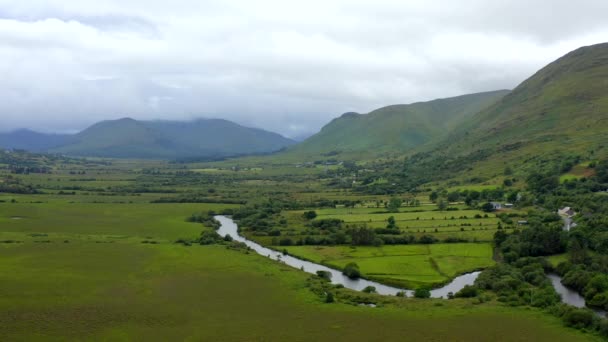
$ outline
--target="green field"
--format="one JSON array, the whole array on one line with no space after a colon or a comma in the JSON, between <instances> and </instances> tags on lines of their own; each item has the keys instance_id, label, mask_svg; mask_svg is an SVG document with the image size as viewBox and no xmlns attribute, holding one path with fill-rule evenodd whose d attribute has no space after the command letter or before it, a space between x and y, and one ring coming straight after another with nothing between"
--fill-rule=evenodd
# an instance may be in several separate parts
<instances>
[{"instance_id":1,"label":"green field","mask_svg":"<svg viewBox=\"0 0 608 342\"><path fill-rule=\"evenodd\" d=\"M421 286L432 286L443 283L460 274L494 265L492 258L492 247L488 244L433 244L431 245L401 245L377 247L361 247L339 246L330 247L314 246L297 246L287 248L290 254L340 269L350 262L354 262L358 264L364 277L387 283L409 288L413 288Z\"/></svg>"},{"instance_id":2,"label":"green field","mask_svg":"<svg viewBox=\"0 0 608 342\"><path fill-rule=\"evenodd\" d=\"M209 340L266 341L351 340L355 341L426 340L517 340L552 341L595 340L595 336L564 327L560 320L537 309L508 307L489 292L486 299L425 300L374 295L335 288L308 274L257 255L221 245L202 246L196 243L189 247L174 242L178 239L195 240L205 228L202 224L185 222L192 214L260 205L270 199L299 204L299 209L281 211L268 219L270 228L282 227L279 238L305 236L311 228L301 215L316 200L357 201L356 208L332 207L315 208L321 218L344 217L348 224L364 224L372 228L384 228L389 215L398 217L397 224L404 235L431 234L440 239L456 237L491 241L499 219L490 214L488 218L472 218L482 213L457 202L450 205L460 210L440 212L427 201L428 193L403 194L424 202L418 207L403 206L397 215L376 204L390 200L390 196L359 193L350 189L335 189L324 186L323 169L267 166L229 171L231 161L220 162L222 170L212 164L176 164L153 161L59 159L45 162L52 168L51 174L15 174L0 165L0 182L18 181L35 189L36 193L0 193L0 341L52 340L120 341L141 340ZM381 247L319 246L288 246L289 252L341 268L348 261L356 261L366 277L410 287L443 283L461 273L492 265L492 250L488 243L385 245ZM273 237L261 232L255 239L270 246ZM326 304L324 291L333 291L337 302ZM362 303L377 303L376 308L358 306ZM162 199L170 203L153 203ZM234 204L235 199L246 204Z\"/></svg>"},{"instance_id":3,"label":"green field","mask_svg":"<svg viewBox=\"0 0 608 342\"><path fill-rule=\"evenodd\" d=\"M347 339L357 341L382 340L402 340L404 336L416 340L478 340L498 336L503 340L519 340L523 337L533 340L570 341L594 338L561 326L558 320L535 311L512 309L492 304L474 305L465 300L443 301L425 301L395 298L378 308L359 307L340 303L325 304L305 286L308 275L253 254L229 250L221 246L191 247L169 244L147 245L136 243L98 244L85 241L73 241L68 244L59 243L37 244L28 242L20 244L0 244L0 322L0 334L3 340L152 340L156 341L177 340L336 340Z\"/></svg>"},{"instance_id":4,"label":"green field","mask_svg":"<svg viewBox=\"0 0 608 342\"><path fill-rule=\"evenodd\" d=\"M131 237L159 239L165 241L174 241L178 238L199 236L201 230L200 226L184 221L187 217L194 213L209 210L214 210L218 211L225 208L234 207L234 205L218 204L183 204L169 203L165 204L137 203L125 204L103 203L73 203L51 202L49 203L0 203L0 224L2 228L0 235L13 232L63 234L92 235L117 236L121 238Z\"/></svg>"}]
</instances>

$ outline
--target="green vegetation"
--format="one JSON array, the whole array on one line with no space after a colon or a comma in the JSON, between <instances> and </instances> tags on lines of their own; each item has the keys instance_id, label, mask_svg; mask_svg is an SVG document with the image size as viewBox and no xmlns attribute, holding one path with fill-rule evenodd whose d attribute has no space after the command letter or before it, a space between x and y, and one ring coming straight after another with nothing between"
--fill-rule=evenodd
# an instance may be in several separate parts
<instances>
[{"instance_id":1,"label":"green vegetation","mask_svg":"<svg viewBox=\"0 0 608 342\"><path fill-rule=\"evenodd\" d=\"M565 285L580 293L591 307L608 310L608 164L603 143L607 44L576 50L544 68L507 95L495 92L409 105L387 107L365 116L349 114L332 122L308 142L275 156L203 161L76 159L59 156L0 150L0 323L0 336L8 340L310 340L391 340L406 337L416 340L522 340L592 340L608 336L608 323L586 308L580 309L563 304L545 274L555 271ZM159 142L160 123L144 123L128 120L102 123L80 134L68 152L131 156L167 155L174 146L189 154L193 136L172 124L162 128L180 136L178 146ZM328 271L310 275L251 252L246 245L217 233L216 214L230 215L238 222L241 234L270 248L339 269L353 279L361 277L415 289L413 298L379 295L372 286L359 293L331 283ZM471 270L483 270L475 283L447 296L449 300L430 299L429 289ZM575 225L556 211L571 206ZM108 129L117 135L111 144L103 142Z\"/></svg>"},{"instance_id":2,"label":"green vegetation","mask_svg":"<svg viewBox=\"0 0 608 342\"><path fill-rule=\"evenodd\" d=\"M410 149L444 137L451 128L500 99L508 91L501 90L417 103L406 105L395 105L378 109L366 115L362 115L355 113L347 113L329 123L318 133L304 142L293 147L283 154L276 157L285 160L308 161L312 158L325 159L351 159L355 156L360 159L361 154L371 156L389 152L395 152Z\"/></svg>"},{"instance_id":3,"label":"green vegetation","mask_svg":"<svg viewBox=\"0 0 608 342\"><path fill-rule=\"evenodd\" d=\"M352 269L354 263L358 275L384 283L409 288L416 288L422 286L432 287L447 282L457 275L479 269L485 268L493 265L491 244L467 244L457 243L455 244L412 245L372 247L328 246L293 246L287 248L289 254L338 269L344 269L346 276L350 274L346 269Z\"/></svg>"},{"instance_id":4,"label":"green vegetation","mask_svg":"<svg viewBox=\"0 0 608 342\"><path fill-rule=\"evenodd\" d=\"M74 135L58 135L38 133L29 131L20 131L9 133L0 133L0 147L69 154L70 155L121 158L147 158L170 159L181 158L212 159L230 156L273 152L289 146L295 142L278 134L258 129L244 127L230 121L218 119L201 119L190 122L152 121L139 121L128 118L100 122Z\"/></svg>"}]
</instances>

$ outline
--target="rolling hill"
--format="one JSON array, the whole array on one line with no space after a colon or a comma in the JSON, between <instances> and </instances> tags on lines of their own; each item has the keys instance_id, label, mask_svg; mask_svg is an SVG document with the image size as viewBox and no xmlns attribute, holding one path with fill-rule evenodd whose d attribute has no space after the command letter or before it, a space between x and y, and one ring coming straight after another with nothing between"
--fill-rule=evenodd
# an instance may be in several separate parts
<instances>
[{"instance_id":1,"label":"rolling hill","mask_svg":"<svg viewBox=\"0 0 608 342\"><path fill-rule=\"evenodd\" d=\"M190 122L164 121L139 121L128 118L119 119L99 122L76 134L56 136L28 131L26 135L22 131L0 134L0 146L7 148L16 148L42 152L62 153L67 155L121 158L145 158L168 159L191 158L210 158L275 152L296 142L277 134L259 129L245 127L226 120L216 119L201 119Z\"/></svg>"},{"instance_id":2,"label":"rolling hill","mask_svg":"<svg viewBox=\"0 0 608 342\"><path fill-rule=\"evenodd\" d=\"M378 155L383 152L402 152L439 139L445 136L452 129L463 121L502 98L509 91L503 90L479 93L404 105L394 105L381 108L373 111L368 114L347 113L333 120L322 128L320 132L301 143L290 148L284 155L306 158L324 155L339 155L343 157L350 155Z\"/></svg>"},{"instance_id":3,"label":"rolling hill","mask_svg":"<svg viewBox=\"0 0 608 342\"><path fill-rule=\"evenodd\" d=\"M0 147L23 150L34 152L42 152L52 148L60 146L66 143L70 137L70 135L62 134L51 134L41 133L25 129L20 129L7 133L0 133Z\"/></svg>"}]
</instances>

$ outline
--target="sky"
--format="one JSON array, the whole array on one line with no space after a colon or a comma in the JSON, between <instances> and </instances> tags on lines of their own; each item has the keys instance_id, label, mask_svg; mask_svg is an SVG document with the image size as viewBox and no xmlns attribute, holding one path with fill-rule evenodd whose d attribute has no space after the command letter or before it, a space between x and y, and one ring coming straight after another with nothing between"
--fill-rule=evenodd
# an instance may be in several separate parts
<instances>
[{"instance_id":1,"label":"sky","mask_svg":"<svg viewBox=\"0 0 608 342\"><path fill-rule=\"evenodd\" d=\"M510 0L417 1L413 0L309 0L305 1L271 0L94 0L0 0L0 131L27 128L45 132L75 132L101 120L120 118L186 120L197 118L223 118L249 126L264 128L293 138L315 132L333 118L350 111L364 113L386 105L415 102L497 89L511 89L545 65L577 47L608 41L608 1Z\"/></svg>"}]
</instances>

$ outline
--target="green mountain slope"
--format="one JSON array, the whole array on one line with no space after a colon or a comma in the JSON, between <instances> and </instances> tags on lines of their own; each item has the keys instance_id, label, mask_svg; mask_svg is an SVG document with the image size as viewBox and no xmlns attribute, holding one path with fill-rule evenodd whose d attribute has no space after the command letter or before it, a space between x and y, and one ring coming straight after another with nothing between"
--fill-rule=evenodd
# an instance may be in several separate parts
<instances>
[{"instance_id":1,"label":"green mountain slope","mask_svg":"<svg viewBox=\"0 0 608 342\"><path fill-rule=\"evenodd\" d=\"M51 152L64 153L69 155L126 158L158 158L162 159L219 157L258 153L267 153L279 150L295 142L278 134L258 129L244 127L229 121L217 119L203 119L190 122L158 121L139 121L128 118L123 119L100 122L71 137L64 145L50 150Z\"/></svg>"},{"instance_id":2,"label":"green mountain slope","mask_svg":"<svg viewBox=\"0 0 608 342\"><path fill-rule=\"evenodd\" d=\"M64 134L51 134L35 132L27 129L21 129L10 132L0 133L0 147L8 149L14 149L25 150L35 152L42 152L54 147L60 146L66 143L71 135Z\"/></svg>"},{"instance_id":3,"label":"green mountain slope","mask_svg":"<svg viewBox=\"0 0 608 342\"><path fill-rule=\"evenodd\" d=\"M378 155L383 152L402 152L438 139L445 136L451 129L462 121L494 103L509 91L504 90L480 93L405 105L394 105L378 109L365 115L354 113L347 113L333 120L323 128L320 132L288 150L285 154L304 157L312 157L327 154L347 156L351 153L357 155L363 154L370 155Z\"/></svg>"},{"instance_id":4,"label":"green mountain slope","mask_svg":"<svg viewBox=\"0 0 608 342\"><path fill-rule=\"evenodd\" d=\"M550 165L554 166L565 160L592 160L606 154L608 142L608 67L608 43L579 48L543 68L493 105L467 120L431 151L417 155L412 160L407 172L421 171L432 166L439 173L443 170L445 177L452 177L454 172L465 171L466 176L489 178L501 175L504 168L508 166L523 174L531 170L544 170Z\"/></svg>"}]
</instances>

